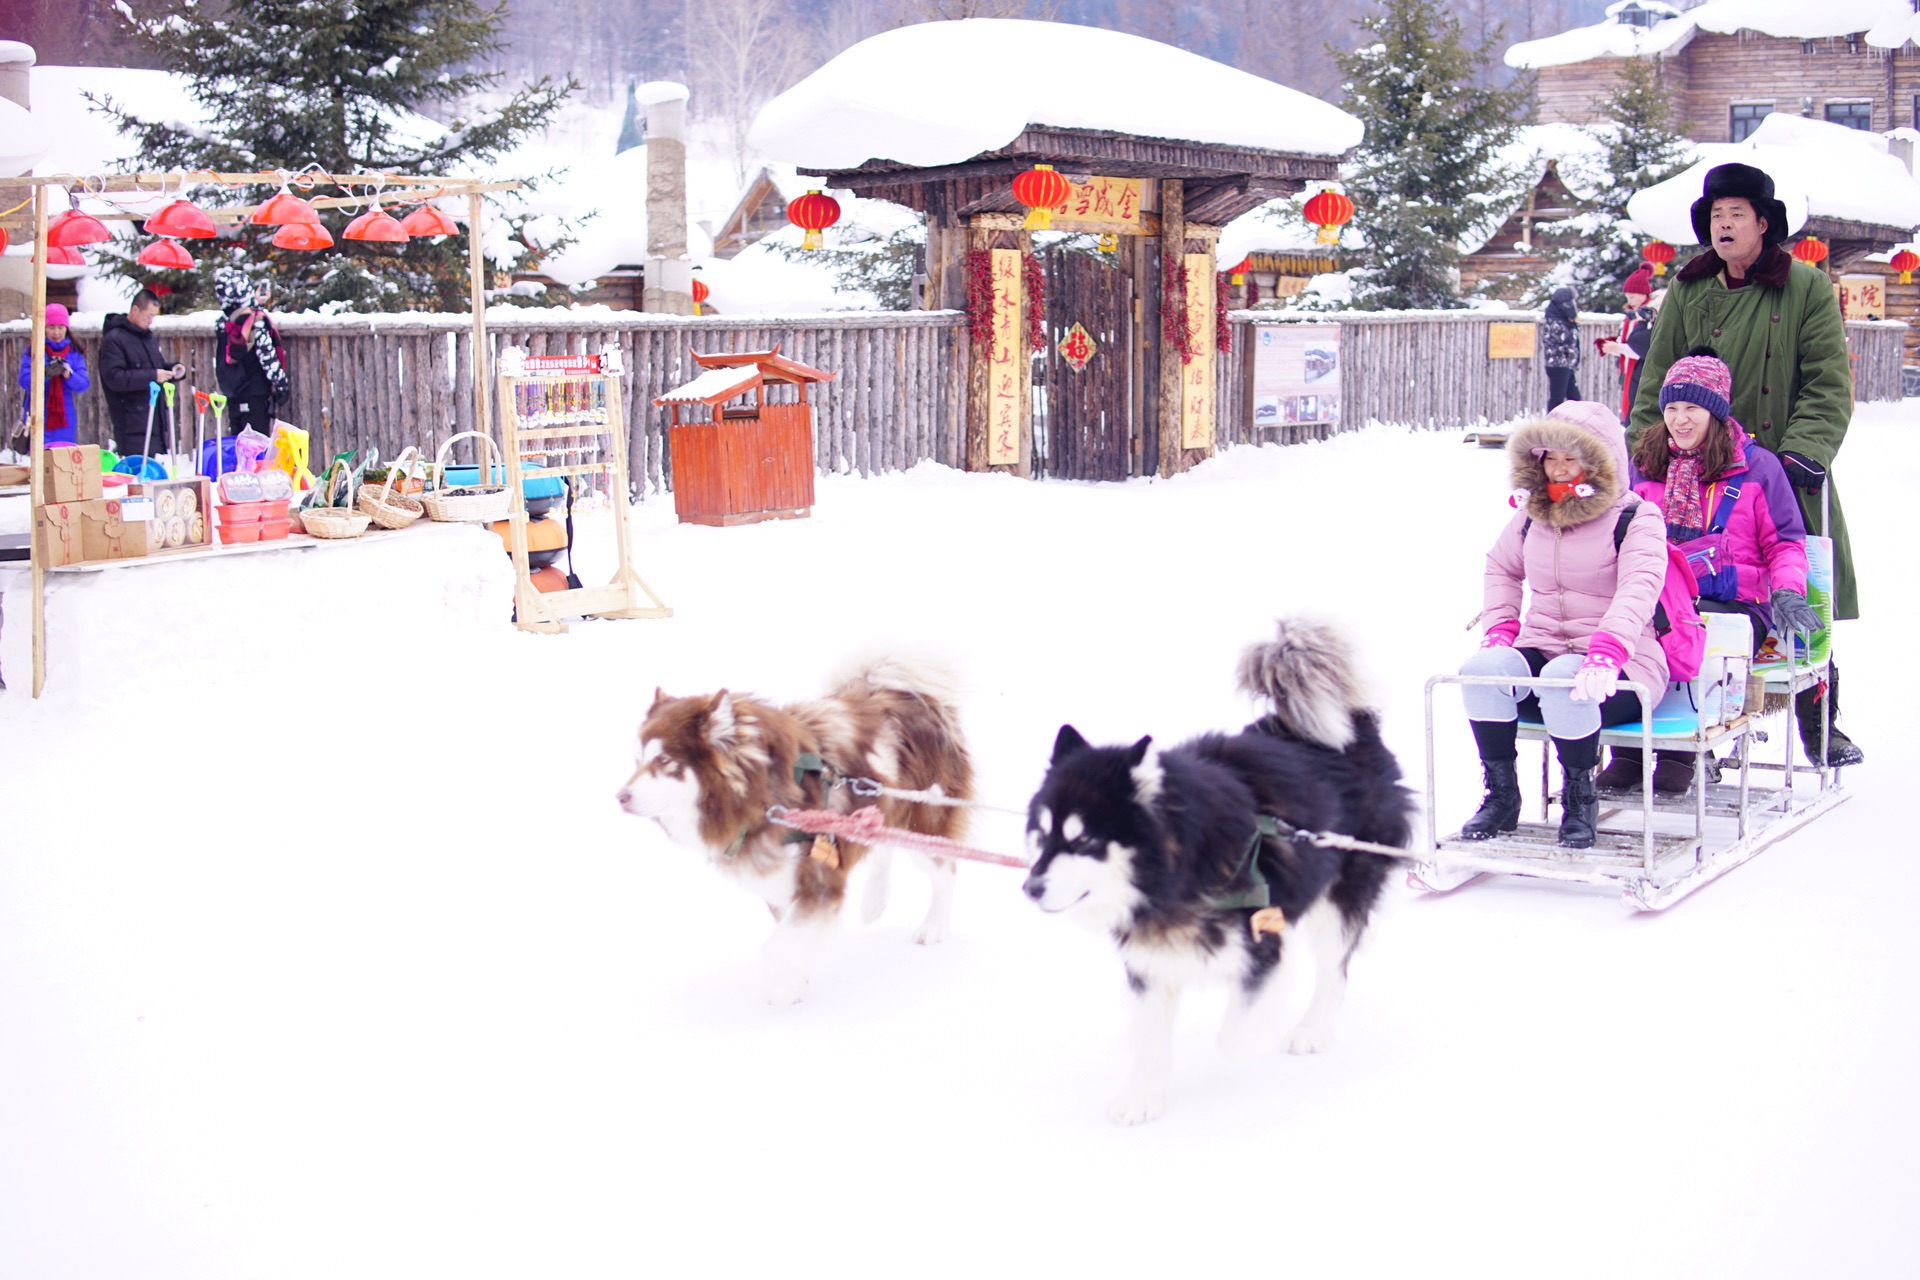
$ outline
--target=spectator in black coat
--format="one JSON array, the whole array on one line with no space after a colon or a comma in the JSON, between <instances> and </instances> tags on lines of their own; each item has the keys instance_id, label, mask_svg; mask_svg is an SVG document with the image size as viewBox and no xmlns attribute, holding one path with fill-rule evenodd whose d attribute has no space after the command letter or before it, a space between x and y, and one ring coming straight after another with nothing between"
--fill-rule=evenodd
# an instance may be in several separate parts
<instances>
[{"instance_id":1,"label":"spectator in black coat","mask_svg":"<svg viewBox=\"0 0 1920 1280\"><path fill-rule=\"evenodd\" d=\"M158 296L141 288L125 314L110 314L104 320L98 364L98 373L114 437L115 451L124 457L140 454L147 445L150 383L184 379L185 365L166 359L151 328L160 308ZM163 399L153 410L152 439L158 443L169 440L169 410Z\"/></svg>"},{"instance_id":2,"label":"spectator in black coat","mask_svg":"<svg viewBox=\"0 0 1920 1280\"><path fill-rule=\"evenodd\" d=\"M1577 304L1572 287L1563 285L1554 291L1546 309L1542 329L1544 363L1549 385L1549 412L1564 401L1581 399L1575 380L1575 371L1578 361Z\"/></svg>"}]
</instances>

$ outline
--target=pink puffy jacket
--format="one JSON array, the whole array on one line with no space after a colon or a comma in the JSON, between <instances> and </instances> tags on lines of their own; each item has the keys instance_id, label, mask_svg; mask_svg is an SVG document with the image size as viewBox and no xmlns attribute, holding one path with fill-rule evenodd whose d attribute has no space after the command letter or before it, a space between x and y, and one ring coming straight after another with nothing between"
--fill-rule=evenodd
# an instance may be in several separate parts
<instances>
[{"instance_id":1,"label":"pink puffy jacket","mask_svg":"<svg viewBox=\"0 0 1920 1280\"><path fill-rule=\"evenodd\" d=\"M1594 402L1568 400L1543 419L1511 431L1507 445L1513 486L1529 495L1487 555L1481 624L1490 627L1512 619L1522 620L1515 647L1540 649L1550 657L1585 652L1595 630L1612 634L1630 651L1622 680L1639 680L1657 693L1668 681L1666 662L1651 621L1667 569L1666 528L1658 506L1642 501L1617 552L1613 536L1620 511L1634 498L1626 485L1629 469L1624 432L1614 413ZM1581 458L1593 495L1551 502L1543 460L1532 452L1536 449L1568 452ZM1532 593L1522 619L1523 584Z\"/></svg>"}]
</instances>

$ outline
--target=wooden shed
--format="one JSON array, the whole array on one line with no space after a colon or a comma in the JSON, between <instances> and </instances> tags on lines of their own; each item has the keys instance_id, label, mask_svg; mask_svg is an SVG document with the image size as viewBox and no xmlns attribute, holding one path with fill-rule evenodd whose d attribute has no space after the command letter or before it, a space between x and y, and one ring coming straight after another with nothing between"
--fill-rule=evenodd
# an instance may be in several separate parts
<instances>
[{"instance_id":1,"label":"wooden shed","mask_svg":"<svg viewBox=\"0 0 1920 1280\"><path fill-rule=\"evenodd\" d=\"M815 369L781 356L777 345L769 351L691 355L704 372L691 381L660 396L653 403L670 407L670 444L676 512L681 523L727 526L808 516L814 499L814 462L811 409L804 387L833 380L835 373ZM764 390L768 382L793 384L801 389L798 402L769 403ZM705 419L683 423L681 413L695 405L705 406ZM732 403L751 395L751 403Z\"/></svg>"}]
</instances>

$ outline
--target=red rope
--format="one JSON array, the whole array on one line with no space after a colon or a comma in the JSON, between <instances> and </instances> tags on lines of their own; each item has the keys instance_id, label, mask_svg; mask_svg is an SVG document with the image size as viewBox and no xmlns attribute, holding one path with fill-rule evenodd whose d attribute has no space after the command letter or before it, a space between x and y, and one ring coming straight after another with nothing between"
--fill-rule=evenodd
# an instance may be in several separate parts
<instances>
[{"instance_id":1,"label":"red rope","mask_svg":"<svg viewBox=\"0 0 1920 1280\"><path fill-rule=\"evenodd\" d=\"M938 855L1022 869L1031 865L1021 859L964 845L943 837L886 827L879 807L869 806L849 813L776 807L769 811L768 818L774 823L811 834L822 834L846 838L861 844L885 844L919 848Z\"/></svg>"}]
</instances>

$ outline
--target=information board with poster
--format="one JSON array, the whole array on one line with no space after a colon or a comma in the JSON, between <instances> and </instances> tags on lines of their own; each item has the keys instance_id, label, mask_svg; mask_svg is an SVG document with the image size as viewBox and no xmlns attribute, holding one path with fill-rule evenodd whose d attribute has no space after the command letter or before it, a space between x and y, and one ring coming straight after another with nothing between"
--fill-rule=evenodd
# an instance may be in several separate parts
<instances>
[{"instance_id":1,"label":"information board with poster","mask_svg":"<svg viewBox=\"0 0 1920 1280\"><path fill-rule=\"evenodd\" d=\"M1886 277L1874 274L1844 274L1839 277L1838 290L1843 318L1849 320L1880 320L1886 318Z\"/></svg>"},{"instance_id":2,"label":"information board with poster","mask_svg":"<svg viewBox=\"0 0 1920 1280\"><path fill-rule=\"evenodd\" d=\"M1538 326L1532 323L1491 323L1488 330L1488 358L1493 359L1531 359L1536 355Z\"/></svg>"},{"instance_id":3,"label":"information board with poster","mask_svg":"<svg viewBox=\"0 0 1920 1280\"><path fill-rule=\"evenodd\" d=\"M1253 364L1252 425L1257 428L1304 424L1338 424L1341 420L1340 326L1336 324L1256 325L1253 330Z\"/></svg>"}]
</instances>

